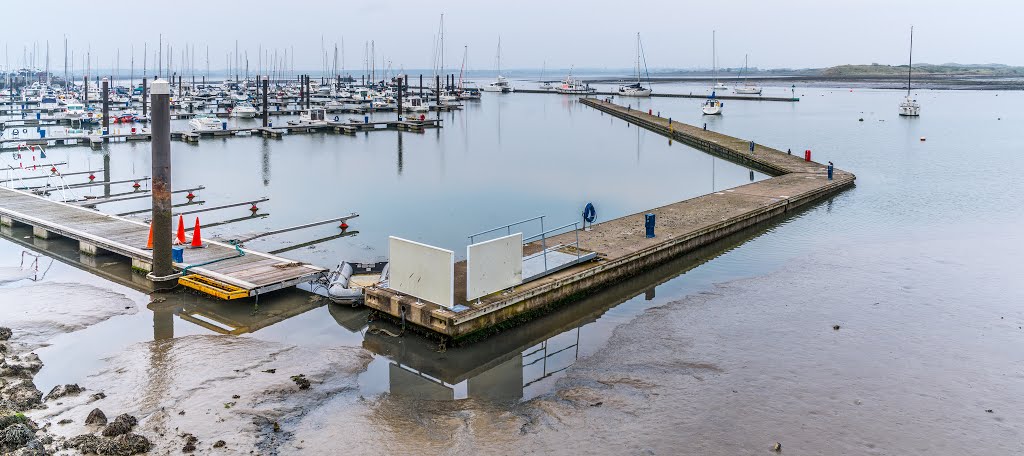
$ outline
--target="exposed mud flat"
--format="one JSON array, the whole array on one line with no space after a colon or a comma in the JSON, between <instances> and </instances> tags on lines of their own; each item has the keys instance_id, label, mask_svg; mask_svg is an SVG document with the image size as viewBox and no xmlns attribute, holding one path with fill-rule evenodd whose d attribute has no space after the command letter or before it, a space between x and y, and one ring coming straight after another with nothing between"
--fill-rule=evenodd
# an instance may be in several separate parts
<instances>
[{"instance_id":1,"label":"exposed mud flat","mask_svg":"<svg viewBox=\"0 0 1024 456\"><path fill-rule=\"evenodd\" d=\"M778 442L784 454L1018 454L1024 447L1024 402L1020 395L1022 351L1016 349L1024 336L1024 287L1007 281L1014 272L1001 266L1002 256L1022 249L936 240L908 245L878 245L853 252L840 251L800 260L771 275L728 283L708 292L648 310L637 319L616 329L606 349L573 365L552 394L519 404L496 404L473 400L432 402L386 395L365 401L332 401L305 415L287 450L311 454L354 452L409 454L769 454ZM973 250L970 263L961 261L968 249Z\"/></svg>"},{"instance_id":2,"label":"exposed mud flat","mask_svg":"<svg viewBox=\"0 0 1024 456\"><path fill-rule=\"evenodd\" d=\"M84 394L33 414L38 421L55 423L68 419L72 422L50 429L58 437L70 437L89 430L83 421L93 408L126 412L139 418L139 431L154 442L153 452L157 454L180 454L189 443L199 452L211 451L216 443L217 454L278 454L280 445L293 441L295 429L305 415L325 401L358 396L356 375L365 369L371 358L366 351L349 347L298 347L246 337L199 335L135 344L120 354L107 360L108 367L82 381L93 392L103 392L101 400ZM336 428L331 433L343 432L344 428Z\"/></svg>"},{"instance_id":3,"label":"exposed mud flat","mask_svg":"<svg viewBox=\"0 0 1024 456\"><path fill-rule=\"evenodd\" d=\"M9 288L0 288L0 326L10 327L16 335L14 341L28 350L34 349L44 345L55 336L80 330L119 315L134 314L139 311L134 301L123 294L114 291L83 283L48 282L28 284Z\"/></svg>"}]
</instances>

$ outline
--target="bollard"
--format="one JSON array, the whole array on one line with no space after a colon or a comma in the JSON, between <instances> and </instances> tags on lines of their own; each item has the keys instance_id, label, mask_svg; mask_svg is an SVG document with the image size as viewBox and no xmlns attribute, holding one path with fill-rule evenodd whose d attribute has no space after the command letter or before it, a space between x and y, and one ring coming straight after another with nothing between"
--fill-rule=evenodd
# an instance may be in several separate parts
<instances>
[{"instance_id":1,"label":"bollard","mask_svg":"<svg viewBox=\"0 0 1024 456\"><path fill-rule=\"evenodd\" d=\"M811 150L807 149L809 150L805 150L805 161L811 161Z\"/></svg>"},{"instance_id":2,"label":"bollard","mask_svg":"<svg viewBox=\"0 0 1024 456\"><path fill-rule=\"evenodd\" d=\"M645 238L654 238L655 236L654 229L655 231L656 216L652 213L646 213L645 216L645 225L646 233Z\"/></svg>"},{"instance_id":3,"label":"bollard","mask_svg":"<svg viewBox=\"0 0 1024 456\"><path fill-rule=\"evenodd\" d=\"M369 123L369 116L364 116L364 123Z\"/></svg>"},{"instance_id":4,"label":"bollard","mask_svg":"<svg viewBox=\"0 0 1024 456\"><path fill-rule=\"evenodd\" d=\"M833 170L834 168L832 162L829 162L829 164L827 168L827 172L828 180L833 180Z\"/></svg>"},{"instance_id":5,"label":"bollard","mask_svg":"<svg viewBox=\"0 0 1024 456\"><path fill-rule=\"evenodd\" d=\"M227 125L228 125L226 121L222 122L222 130L226 131L227 129Z\"/></svg>"},{"instance_id":6,"label":"bollard","mask_svg":"<svg viewBox=\"0 0 1024 456\"><path fill-rule=\"evenodd\" d=\"M672 119L673 118L669 117L668 122L668 123L671 127L672 123Z\"/></svg>"},{"instance_id":7,"label":"bollard","mask_svg":"<svg viewBox=\"0 0 1024 456\"><path fill-rule=\"evenodd\" d=\"M754 141L750 141L749 144L749 148L750 152L754 152L755 148L755 143Z\"/></svg>"},{"instance_id":8,"label":"bollard","mask_svg":"<svg viewBox=\"0 0 1024 456\"><path fill-rule=\"evenodd\" d=\"M653 114L653 110L651 109L650 108L648 114L651 115Z\"/></svg>"},{"instance_id":9,"label":"bollard","mask_svg":"<svg viewBox=\"0 0 1024 456\"><path fill-rule=\"evenodd\" d=\"M707 128L707 123L704 123L703 127L703 131L704 129L706 132Z\"/></svg>"},{"instance_id":10,"label":"bollard","mask_svg":"<svg viewBox=\"0 0 1024 456\"><path fill-rule=\"evenodd\" d=\"M792 155L791 148L789 149L787 149L787 153L788 155Z\"/></svg>"}]
</instances>

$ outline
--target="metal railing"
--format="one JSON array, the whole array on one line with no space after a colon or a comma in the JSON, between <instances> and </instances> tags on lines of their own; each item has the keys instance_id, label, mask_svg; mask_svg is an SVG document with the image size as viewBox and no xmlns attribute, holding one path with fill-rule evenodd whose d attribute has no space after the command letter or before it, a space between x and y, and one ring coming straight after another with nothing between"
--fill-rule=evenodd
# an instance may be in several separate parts
<instances>
[{"instance_id":1,"label":"metal railing","mask_svg":"<svg viewBox=\"0 0 1024 456\"><path fill-rule=\"evenodd\" d=\"M577 262L579 261L580 255L578 228L580 222L573 222L551 230L543 231L539 234L523 239L523 245L526 245L539 237L541 241L542 247L541 252L532 255L528 257L524 258L524 262L535 257L543 255L544 263L544 272L548 271L547 253L564 247L566 245L560 244L549 249L546 243L547 235L551 233L559 231L569 227L573 227L576 239L574 243L570 244L576 249Z\"/></svg>"},{"instance_id":2,"label":"metal railing","mask_svg":"<svg viewBox=\"0 0 1024 456\"><path fill-rule=\"evenodd\" d=\"M474 234L468 236L470 244L474 244L475 237L494 232L503 229L507 230L507 235L511 235L511 227L522 224L537 220L540 220L541 231L544 232L544 215L524 220L501 226L491 229Z\"/></svg>"}]
</instances>

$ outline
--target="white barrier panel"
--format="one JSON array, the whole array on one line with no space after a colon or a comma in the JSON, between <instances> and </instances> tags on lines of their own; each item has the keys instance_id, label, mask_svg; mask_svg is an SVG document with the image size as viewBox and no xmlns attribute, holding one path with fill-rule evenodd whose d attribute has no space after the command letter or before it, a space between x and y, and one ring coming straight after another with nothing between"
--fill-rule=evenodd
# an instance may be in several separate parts
<instances>
[{"instance_id":1,"label":"white barrier panel","mask_svg":"<svg viewBox=\"0 0 1024 456\"><path fill-rule=\"evenodd\" d=\"M454 252L439 248L391 236L389 240L389 288L405 294L449 308L454 307Z\"/></svg>"},{"instance_id":2,"label":"white barrier panel","mask_svg":"<svg viewBox=\"0 0 1024 456\"><path fill-rule=\"evenodd\" d=\"M467 300L475 299L523 283L523 236L521 232L511 235L467 246Z\"/></svg>"}]
</instances>

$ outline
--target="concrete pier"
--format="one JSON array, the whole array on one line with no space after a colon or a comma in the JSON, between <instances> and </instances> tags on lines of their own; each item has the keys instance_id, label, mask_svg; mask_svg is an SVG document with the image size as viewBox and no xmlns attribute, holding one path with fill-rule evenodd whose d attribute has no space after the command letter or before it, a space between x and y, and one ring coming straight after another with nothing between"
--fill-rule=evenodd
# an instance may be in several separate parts
<instances>
[{"instance_id":1,"label":"concrete pier","mask_svg":"<svg viewBox=\"0 0 1024 456\"><path fill-rule=\"evenodd\" d=\"M638 274L655 266L763 222L782 217L796 209L853 186L855 175L836 169L832 180L827 177L827 166L759 144L750 151L750 141L676 122L660 117L594 99L582 99L584 104L717 156L763 170L773 178L663 206L594 225L591 230L578 232L581 251L597 253L597 260L565 269L540 279L521 284L509 292L493 294L473 303L465 300L465 263L456 264L456 303L466 307L458 312L384 288L366 289L366 306L399 319L405 310L405 321L449 339L466 339L501 331L553 306L565 304L624 278ZM657 216L656 238L645 238L644 216L648 212ZM547 239L548 245L571 245L577 232L569 233ZM525 247L527 252L540 249L532 244Z\"/></svg>"}]
</instances>

